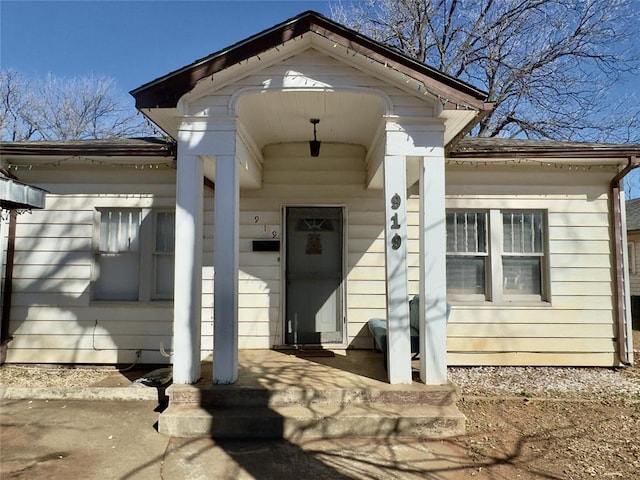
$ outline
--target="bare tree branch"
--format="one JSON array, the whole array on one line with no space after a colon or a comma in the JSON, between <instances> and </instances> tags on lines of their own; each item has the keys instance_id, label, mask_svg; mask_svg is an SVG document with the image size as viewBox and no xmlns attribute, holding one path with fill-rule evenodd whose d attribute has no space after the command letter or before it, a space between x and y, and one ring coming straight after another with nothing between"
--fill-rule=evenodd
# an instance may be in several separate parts
<instances>
[{"instance_id":1,"label":"bare tree branch","mask_svg":"<svg viewBox=\"0 0 640 480\"><path fill-rule=\"evenodd\" d=\"M605 3L594 0L368 0L363 2L333 3L332 10L334 18L415 58L487 91L496 108L492 115L485 117L474 133L481 136L496 136L609 141L640 141L640 131L637 127L640 114L640 92L627 92L615 98L609 90L621 87L626 79L640 75L640 49L637 43L637 27L634 20L640 16L640 4L633 0L611 0Z\"/></svg>"},{"instance_id":2,"label":"bare tree branch","mask_svg":"<svg viewBox=\"0 0 640 480\"><path fill-rule=\"evenodd\" d=\"M67 79L54 76L50 74L40 79L28 79L13 70L0 71L0 117L1 139L6 140L56 140L89 139L142 136L158 134L154 128L128 103L128 99L118 93L115 81L111 78L97 75L86 75Z\"/></svg>"}]
</instances>

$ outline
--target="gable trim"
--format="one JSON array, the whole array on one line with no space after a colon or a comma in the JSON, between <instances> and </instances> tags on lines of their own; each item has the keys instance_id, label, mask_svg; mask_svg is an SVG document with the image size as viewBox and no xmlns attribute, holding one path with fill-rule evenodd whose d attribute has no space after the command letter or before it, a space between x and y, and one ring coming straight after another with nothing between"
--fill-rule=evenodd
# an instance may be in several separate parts
<instances>
[{"instance_id":1,"label":"gable trim","mask_svg":"<svg viewBox=\"0 0 640 480\"><path fill-rule=\"evenodd\" d=\"M230 115L234 115L236 111L237 105L240 100L244 95L256 93L269 93L304 92L347 93L356 93L369 95L380 98L384 102L385 106L386 115L393 115L393 103L389 95L380 89L377 88L352 86L344 87L339 86L315 87L276 86L278 87L245 87L235 92L231 97L228 104L228 111Z\"/></svg>"},{"instance_id":2,"label":"gable trim","mask_svg":"<svg viewBox=\"0 0 640 480\"><path fill-rule=\"evenodd\" d=\"M487 94L471 85L456 79L341 25L313 11L308 11L225 49L212 54L191 64L148 83L130 92L135 99L137 108L175 108L180 98L194 88L199 81L250 58L311 32L343 46L357 53L367 56L373 60L419 80L443 100L444 109L461 107L482 110L492 107L485 103Z\"/></svg>"}]
</instances>

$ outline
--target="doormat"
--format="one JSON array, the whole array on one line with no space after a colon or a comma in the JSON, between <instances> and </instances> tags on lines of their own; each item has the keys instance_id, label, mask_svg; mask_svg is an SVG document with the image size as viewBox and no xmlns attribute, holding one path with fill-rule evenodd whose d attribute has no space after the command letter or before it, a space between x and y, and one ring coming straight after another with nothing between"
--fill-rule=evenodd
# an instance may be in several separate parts
<instances>
[{"instance_id":1,"label":"doormat","mask_svg":"<svg viewBox=\"0 0 640 480\"><path fill-rule=\"evenodd\" d=\"M299 357L335 357L335 353L333 351L321 349L299 349L295 351L295 355Z\"/></svg>"}]
</instances>

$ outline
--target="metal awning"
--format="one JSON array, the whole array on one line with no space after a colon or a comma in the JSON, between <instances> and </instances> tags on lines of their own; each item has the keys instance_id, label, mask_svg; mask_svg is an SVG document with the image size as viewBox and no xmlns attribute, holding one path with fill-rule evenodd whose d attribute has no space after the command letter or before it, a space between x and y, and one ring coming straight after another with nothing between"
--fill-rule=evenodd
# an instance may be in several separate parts
<instances>
[{"instance_id":1,"label":"metal awning","mask_svg":"<svg viewBox=\"0 0 640 480\"><path fill-rule=\"evenodd\" d=\"M0 175L0 207L3 209L43 209L45 205L46 190L36 187L31 186L13 179Z\"/></svg>"}]
</instances>

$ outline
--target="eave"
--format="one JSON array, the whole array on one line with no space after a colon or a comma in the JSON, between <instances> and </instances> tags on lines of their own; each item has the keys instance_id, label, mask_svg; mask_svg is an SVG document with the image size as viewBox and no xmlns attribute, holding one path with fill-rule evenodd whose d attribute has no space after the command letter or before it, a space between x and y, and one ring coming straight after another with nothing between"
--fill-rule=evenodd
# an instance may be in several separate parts
<instances>
[{"instance_id":1,"label":"eave","mask_svg":"<svg viewBox=\"0 0 640 480\"><path fill-rule=\"evenodd\" d=\"M82 140L60 141L41 141L0 143L0 155L4 157L29 156L66 156L70 157L79 156L88 157L92 156L109 157L175 157L175 143L159 138L139 138L123 139Z\"/></svg>"},{"instance_id":2,"label":"eave","mask_svg":"<svg viewBox=\"0 0 640 480\"><path fill-rule=\"evenodd\" d=\"M441 98L444 109L468 108L481 111L491 109L492 105L485 102L487 93L413 59L397 51L330 20L316 12L308 11L251 37L146 84L130 92L135 99L137 109L175 108L181 97L192 90L199 81L223 70L267 51L305 34L311 32L347 47L356 53L360 53L423 82L435 94Z\"/></svg>"},{"instance_id":3,"label":"eave","mask_svg":"<svg viewBox=\"0 0 640 480\"><path fill-rule=\"evenodd\" d=\"M538 158L579 159L627 159L631 157L640 155L640 144L616 144L577 142L566 142L550 140L534 140L491 138L466 138L461 140L448 151L448 157L460 159L517 157L534 156Z\"/></svg>"}]
</instances>

